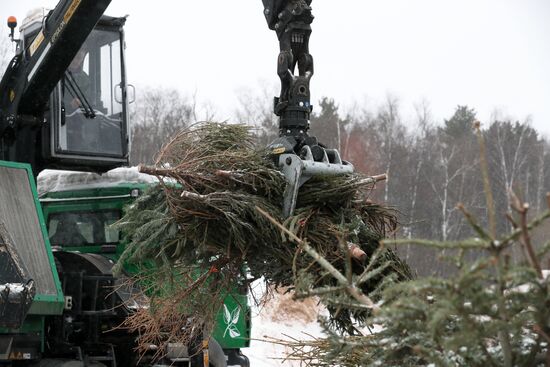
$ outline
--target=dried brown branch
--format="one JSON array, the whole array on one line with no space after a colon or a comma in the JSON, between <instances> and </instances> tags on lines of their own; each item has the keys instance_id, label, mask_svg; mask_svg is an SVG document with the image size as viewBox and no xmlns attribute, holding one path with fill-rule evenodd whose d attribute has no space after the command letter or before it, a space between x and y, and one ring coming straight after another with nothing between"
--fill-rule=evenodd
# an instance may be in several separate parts
<instances>
[{"instance_id":1,"label":"dried brown branch","mask_svg":"<svg viewBox=\"0 0 550 367\"><path fill-rule=\"evenodd\" d=\"M517 229L519 226L516 222L514 218L512 217L511 213L506 213L505 216L506 218L510 223L514 229Z\"/></svg>"},{"instance_id":2,"label":"dried brown branch","mask_svg":"<svg viewBox=\"0 0 550 367\"><path fill-rule=\"evenodd\" d=\"M143 173L154 176L167 176L171 174L173 170L171 169L165 169L154 167L149 166L142 164L138 165L138 172Z\"/></svg>"},{"instance_id":3,"label":"dried brown branch","mask_svg":"<svg viewBox=\"0 0 550 367\"><path fill-rule=\"evenodd\" d=\"M510 191L511 203L512 207L519 215L520 219L519 228L521 231L521 242L526 252L528 261L534 269L540 279L543 279L543 276L541 267L532 244L528 226L528 220L527 218L529 206L527 203L523 203L514 192Z\"/></svg>"},{"instance_id":4,"label":"dried brown branch","mask_svg":"<svg viewBox=\"0 0 550 367\"><path fill-rule=\"evenodd\" d=\"M523 232L521 228L517 228L506 236L500 241L503 247L507 246L514 241L518 240L522 235ZM550 217L550 209L535 218L526 226L529 231L538 226Z\"/></svg>"},{"instance_id":5,"label":"dried brown branch","mask_svg":"<svg viewBox=\"0 0 550 367\"><path fill-rule=\"evenodd\" d=\"M360 181L360 184L364 185L384 181L388 179L388 175L386 174L380 174L382 175L377 175L368 177Z\"/></svg>"}]
</instances>

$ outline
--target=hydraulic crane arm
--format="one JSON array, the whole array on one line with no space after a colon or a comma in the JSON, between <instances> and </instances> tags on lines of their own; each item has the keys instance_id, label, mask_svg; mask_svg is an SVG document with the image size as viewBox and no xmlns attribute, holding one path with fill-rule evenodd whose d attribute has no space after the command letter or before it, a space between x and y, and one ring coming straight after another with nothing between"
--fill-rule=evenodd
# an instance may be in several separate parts
<instances>
[{"instance_id":1,"label":"hydraulic crane arm","mask_svg":"<svg viewBox=\"0 0 550 367\"><path fill-rule=\"evenodd\" d=\"M55 86L61 79L70 63L112 0L61 0L45 19L41 30L30 44L25 46L25 50L20 50L11 62L0 84L0 136L7 127L14 127L23 119L27 121L32 120L36 123L40 123L50 94Z\"/></svg>"},{"instance_id":2,"label":"hydraulic crane arm","mask_svg":"<svg viewBox=\"0 0 550 367\"><path fill-rule=\"evenodd\" d=\"M274 112L279 118L279 138L270 144L268 148L287 180L287 185L285 189L283 206L285 216L291 216L296 206L299 188L312 177L319 176L351 174L354 169L350 163L342 160L339 153L336 149L330 149L319 143L315 137L308 134L312 109L310 98L310 80L314 73L313 58L309 51L309 41L312 30L311 25L314 19L311 6L312 0L263 0L264 12L269 28L275 31L278 37L280 50L277 70L281 83L281 92L279 97L275 97L274 104Z\"/></svg>"},{"instance_id":3,"label":"hydraulic crane arm","mask_svg":"<svg viewBox=\"0 0 550 367\"><path fill-rule=\"evenodd\" d=\"M280 52L278 59L278 74L281 80L281 93L279 97L275 98L274 113L280 117L280 135L305 137L309 128L309 117L312 110L310 99L310 93L309 84L314 72L312 56L309 52L309 39L312 31L311 24L314 18L312 14L311 4L312 0L263 0L264 12L269 28L275 31L279 40ZM299 73L295 75L296 65Z\"/></svg>"}]
</instances>

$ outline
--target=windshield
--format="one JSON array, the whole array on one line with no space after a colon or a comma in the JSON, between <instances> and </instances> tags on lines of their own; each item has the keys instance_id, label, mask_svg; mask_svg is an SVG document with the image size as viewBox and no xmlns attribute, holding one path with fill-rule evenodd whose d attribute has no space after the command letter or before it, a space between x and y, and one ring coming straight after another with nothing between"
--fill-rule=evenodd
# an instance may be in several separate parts
<instances>
[{"instance_id":1,"label":"windshield","mask_svg":"<svg viewBox=\"0 0 550 367\"><path fill-rule=\"evenodd\" d=\"M115 244L119 242L119 231L110 226L122 217L119 211L95 211L93 212L67 212L51 214L48 220L48 231L50 238L50 243L53 245L69 247L111 244Z\"/></svg>"},{"instance_id":2,"label":"windshield","mask_svg":"<svg viewBox=\"0 0 550 367\"><path fill-rule=\"evenodd\" d=\"M61 152L123 156L123 141L125 134L123 120L124 112L122 94L122 52L119 32L95 29L91 34L78 52L69 66L60 84L62 106L64 110L64 115L61 120L57 140L57 150Z\"/></svg>"}]
</instances>

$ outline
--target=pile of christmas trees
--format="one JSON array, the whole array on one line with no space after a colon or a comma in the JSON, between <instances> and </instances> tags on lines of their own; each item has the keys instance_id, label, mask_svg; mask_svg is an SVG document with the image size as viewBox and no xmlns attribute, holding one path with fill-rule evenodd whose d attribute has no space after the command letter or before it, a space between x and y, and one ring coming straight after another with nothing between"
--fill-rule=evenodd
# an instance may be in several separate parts
<instances>
[{"instance_id":1,"label":"pile of christmas trees","mask_svg":"<svg viewBox=\"0 0 550 367\"><path fill-rule=\"evenodd\" d=\"M121 263L128 262L143 266L138 279L151 298L151 307L136 314L129 321L129 326L140 330L143 345L152 344L161 345L164 337L170 334L170 341L185 341L194 337L192 330L208 329L228 292L247 278L263 279L272 286L295 287L299 296L319 295L330 311L329 324L352 335L356 332L354 322L364 320L370 315L374 302L380 299L381 284L411 278L410 270L390 249L380 249L380 240L396 229L395 210L371 203L367 198L376 181L360 174L336 177L311 178L300 190L296 210L289 219L282 216L283 193L287 182L263 148L256 147L251 129L241 125L203 123L180 132L161 151L154 167L141 167L141 171L158 177L160 183L141 196L130 208L120 224L121 229L131 237ZM338 297L322 297L334 290L342 290ZM362 305L365 295L369 296L369 306ZM281 222L285 231L277 227Z\"/></svg>"}]
</instances>

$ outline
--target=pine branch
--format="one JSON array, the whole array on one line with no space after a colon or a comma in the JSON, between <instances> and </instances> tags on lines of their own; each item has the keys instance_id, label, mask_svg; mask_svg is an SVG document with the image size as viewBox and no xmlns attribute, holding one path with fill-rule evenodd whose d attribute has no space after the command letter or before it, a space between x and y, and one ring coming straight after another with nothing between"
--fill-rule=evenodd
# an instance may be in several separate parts
<instances>
[{"instance_id":1,"label":"pine branch","mask_svg":"<svg viewBox=\"0 0 550 367\"><path fill-rule=\"evenodd\" d=\"M337 280L341 285L345 286L346 291L359 302L371 309L375 312L379 311L379 307L367 296L363 294L354 284L350 284L345 276L341 273L305 241L301 239L282 225L265 211L256 206L256 210L265 217L273 224L289 237L292 241L296 243Z\"/></svg>"},{"instance_id":2,"label":"pine branch","mask_svg":"<svg viewBox=\"0 0 550 367\"><path fill-rule=\"evenodd\" d=\"M381 174L379 175L372 176L361 180L357 183L360 185L366 185L374 183L376 183L387 180L388 178L388 174Z\"/></svg>"},{"instance_id":3,"label":"pine branch","mask_svg":"<svg viewBox=\"0 0 550 367\"><path fill-rule=\"evenodd\" d=\"M469 223L472 227L478 234L481 238L487 241L493 241L494 239L493 235L488 234L481 226L472 214L466 210L466 209L462 203L458 203L460 204L457 204L457 208L463 213Z\"/></svg>"},{"instance_id":4,"label":"pine branch","mask_svg":"<svg viewBox=\"0 0 550 367\"><path fill-rule=\"evenodd\" d=\"M313 290L309 290L305 292L297 292L293 295L293 299L304 299L312 297L320 296L330 294L344 290L346 286L338 286L336 287L326 287L318 288Z\"/></svg>"},{"instance_id":5,"label":"pine branch","mask_svg":"<svg viewBox=\"0 0 550 367\"><path fill-rule=\"evenodd\" d=\"M527 225L527 230L530 231L539 226L546 220L550 218L550 209L535 218ZM508 235L504 237L501 241L501 246L507 246L514 241L518 240L522 235L523 231L521 228L517 228Z\"/></svg>"}]
</instances>

